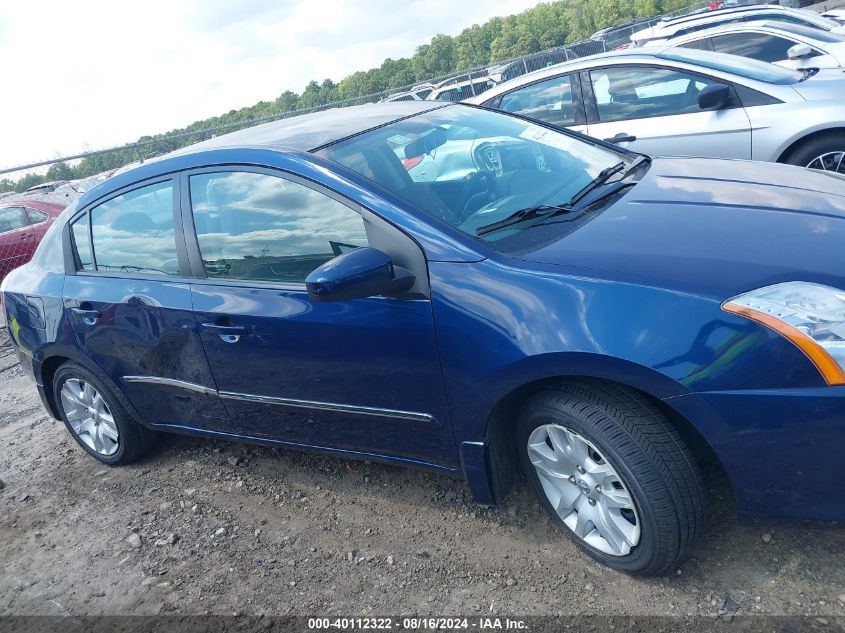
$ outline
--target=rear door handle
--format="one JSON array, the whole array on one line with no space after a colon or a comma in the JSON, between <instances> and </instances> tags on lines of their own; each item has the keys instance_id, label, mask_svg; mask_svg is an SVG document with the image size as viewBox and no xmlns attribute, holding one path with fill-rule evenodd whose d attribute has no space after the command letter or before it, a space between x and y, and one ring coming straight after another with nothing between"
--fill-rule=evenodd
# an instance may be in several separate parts
<instances>
[{"instance_id":1,"label":"rear door handle","mask_svg":"<svg viewBox=\"0 0 845 633\"><path fill-rule=\"evenodd\" d=\"M213 323L202 323L201 328L202 330L219 336L222 341L229 343L237 343L241 336L246 334L246 328L242 326L224 325L220 325Z\"/></svg>"},{"instance_id":2,"label":"rear door handle","mask_svg":"<svg viewBox=\"0 0 845 633\"><path fill-rule=\"evenodd\" d=\"M100 318L101 314L99 311L91 309L85 309L77 307L74 307L70 309L73 313L81 317L85 323L89 325L93 325L96 320Z\"/></svg>"},{"instance_id":3,"label":"rear door handle","mask_svg":"<svg viewBox=\"0 0 845 633\"><path fill-rule=\"evenodd\" d=\"M619 133L614 136L609 138L605 138L604 141L612 143L632 142L636 140L637 136L630 135L623 133Z\"/></svg>"}]
</instances>

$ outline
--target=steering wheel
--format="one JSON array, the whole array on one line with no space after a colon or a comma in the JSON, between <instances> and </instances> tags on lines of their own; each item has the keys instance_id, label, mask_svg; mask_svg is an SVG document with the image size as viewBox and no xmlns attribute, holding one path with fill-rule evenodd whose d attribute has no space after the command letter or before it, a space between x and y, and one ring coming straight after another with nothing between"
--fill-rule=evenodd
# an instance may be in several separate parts
<instances>
[{"instance_id":1,"label":"steering wheel","mask_svg":"<svg viewBox=\"0 0 845 633\"><path fill-rule=\"evenodd\" d=\"M459 224L466 220L470 215L492 199L494 191L495 181L495 177L490 171L480 171L473 174L467 180L461 190L459 198L457 223Z\"/></svg>"}]
</instances>

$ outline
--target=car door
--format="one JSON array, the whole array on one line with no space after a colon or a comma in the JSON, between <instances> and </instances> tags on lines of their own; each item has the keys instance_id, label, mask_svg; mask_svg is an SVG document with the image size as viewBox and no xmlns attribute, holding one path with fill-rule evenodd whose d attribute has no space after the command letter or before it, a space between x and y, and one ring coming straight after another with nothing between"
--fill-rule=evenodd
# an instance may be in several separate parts
<instances>
[{"instance_id":1,"label":"car door","mask_svg":"<svg viewBox=\"0 0 845 633\"><path fill-rule=\"evenodd\" d=\"M183 180L183 208L192 210L193 223L185 226L194 257L191 264L206 278L192 282L193 306L201 329L203 345L223 402L241 434L289 443L411 459L454 468L457 461L434 331L431 303L427 296L427 273L423 253L412 239L368 211L307 180L283 172L245 168L192 171ZM366 244L387 252L394 262L413 271L426 292L410 297L376 297L329 303L311 301L303 281L312 270L336 256Z\"/></svg>"},{"instance_id":2,"label":"car door","mask_svg":"<svg viewBox=\"0 0 845 633\"><path fill-rule=\"evenodd\" d=\"M50 225L49 221L50 217L48 213L42 210L29 207L25 207L24 210L31 229L32 239L27 241L27 251L25 255L27 262L31 259L37 247Z\"/></svg>"},{"instance_id":3,"label":"car door","mask_svg":"<svg viewBox=\"0 0 845 633\"><path fill-rule=\"evenodd\" d=\"M538 81L521 87L501 95L489 105L500 110L535 119L559 127L573 129L577 131L586 131L586 117L577 73L569 73Z\"/></svg>"},{"instance_id":4,"label":"car door","mask_svg":"<svg viewBox=\"0 0 845 633\"><path fill-rule=\"evenodd\" d=\"M178 182L169 177L121 190L111 197L77 213L66 228L66 248L74 254L75 274L66 275L63 298L67 322L72 329L80 351L120 386L144 420L156 424L216 431L231 431L232 427L219 398L203 352L192 309L190 287L185 272L188 268L178 209Z\"/></svg>"},{"instance_id":5,"label":"car door","mask_svg":"<svg viewBox=\"0 0 845 633\"><path fill-rule=\"evenodd\" d=\"M28 254L31 258L31 244L33 240L33 232L23 207L0 207L0 280L12 270L29 260Z\"/></svg>"},{"instance_id":6,"label":"car door","mask_svg":"<svg viewBox=\"0 0 845 633\"><path fill-rule=\"evenodd\" d=\"M685 155L743 159L751 158L751 129L749 119L732 87L732 101L726 108L702 111L698 104L698 95L704 88L724 82L698 74L666 67L631 65L626 64L592 69L581 74L582 87L590 92L587 101L588 133L592 136L614 142L635 150L654 155Z\"/></svg>"}]
</instances>

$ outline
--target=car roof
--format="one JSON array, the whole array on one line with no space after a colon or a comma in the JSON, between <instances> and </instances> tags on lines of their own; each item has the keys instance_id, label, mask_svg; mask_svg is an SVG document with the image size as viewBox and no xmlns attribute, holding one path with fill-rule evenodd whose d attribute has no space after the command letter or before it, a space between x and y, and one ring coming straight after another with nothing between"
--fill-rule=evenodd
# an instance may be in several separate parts
<instances>
[{"instance_id":1,"label":"car roof","mask_svg":"<svg viewBox=\"0 0 845 633\"><path fill-rule=\"evenodd\" d=\"M425 101L400 101L378 103L330 109L274 121L216 137L181 149L162 157L170 157L212 149L231 147L248 147L267 146L302 151L311 151L400 119L449 105Z\"/></svg>"}]
</instances>

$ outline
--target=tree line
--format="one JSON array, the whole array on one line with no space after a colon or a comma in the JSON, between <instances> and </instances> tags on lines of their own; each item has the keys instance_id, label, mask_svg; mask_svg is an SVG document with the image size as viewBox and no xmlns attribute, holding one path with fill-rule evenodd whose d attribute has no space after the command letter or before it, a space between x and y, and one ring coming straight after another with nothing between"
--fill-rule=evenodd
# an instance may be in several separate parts
<instances>
[{"instance_id":1,"label":"tree line","mask_svg":"<svg viewBox=\"0 0 845 633\"><path fill-rule=\"evenodd\" d=\"M602 28L641 17L653 16L683 8L691 0L558 0L540 4L517 15L494 18L480 25L473 25L454 37L440 34L434 36L429 43L419 46L410 58L385 59L379 67L353 73L336 83L329 79L309 82L301 94L288 90L273 101L266 101L193 123L184 128L138 139L139 146L136 150L131 144L125 149L85 158L73 165L62 162L54 163L44 175L28 174L16 181L0 179L0 191L20 191L43 182L83 178L136 161L140 155L147 157L158 155L204 140L214 135L204 130L221 127L228 131L248 126L250 121L259 118L278 118L289 112L316 108L337 101L367 101L366 96L411 86L416 83L583 40Z\"/></svg>"}]
</instances>

